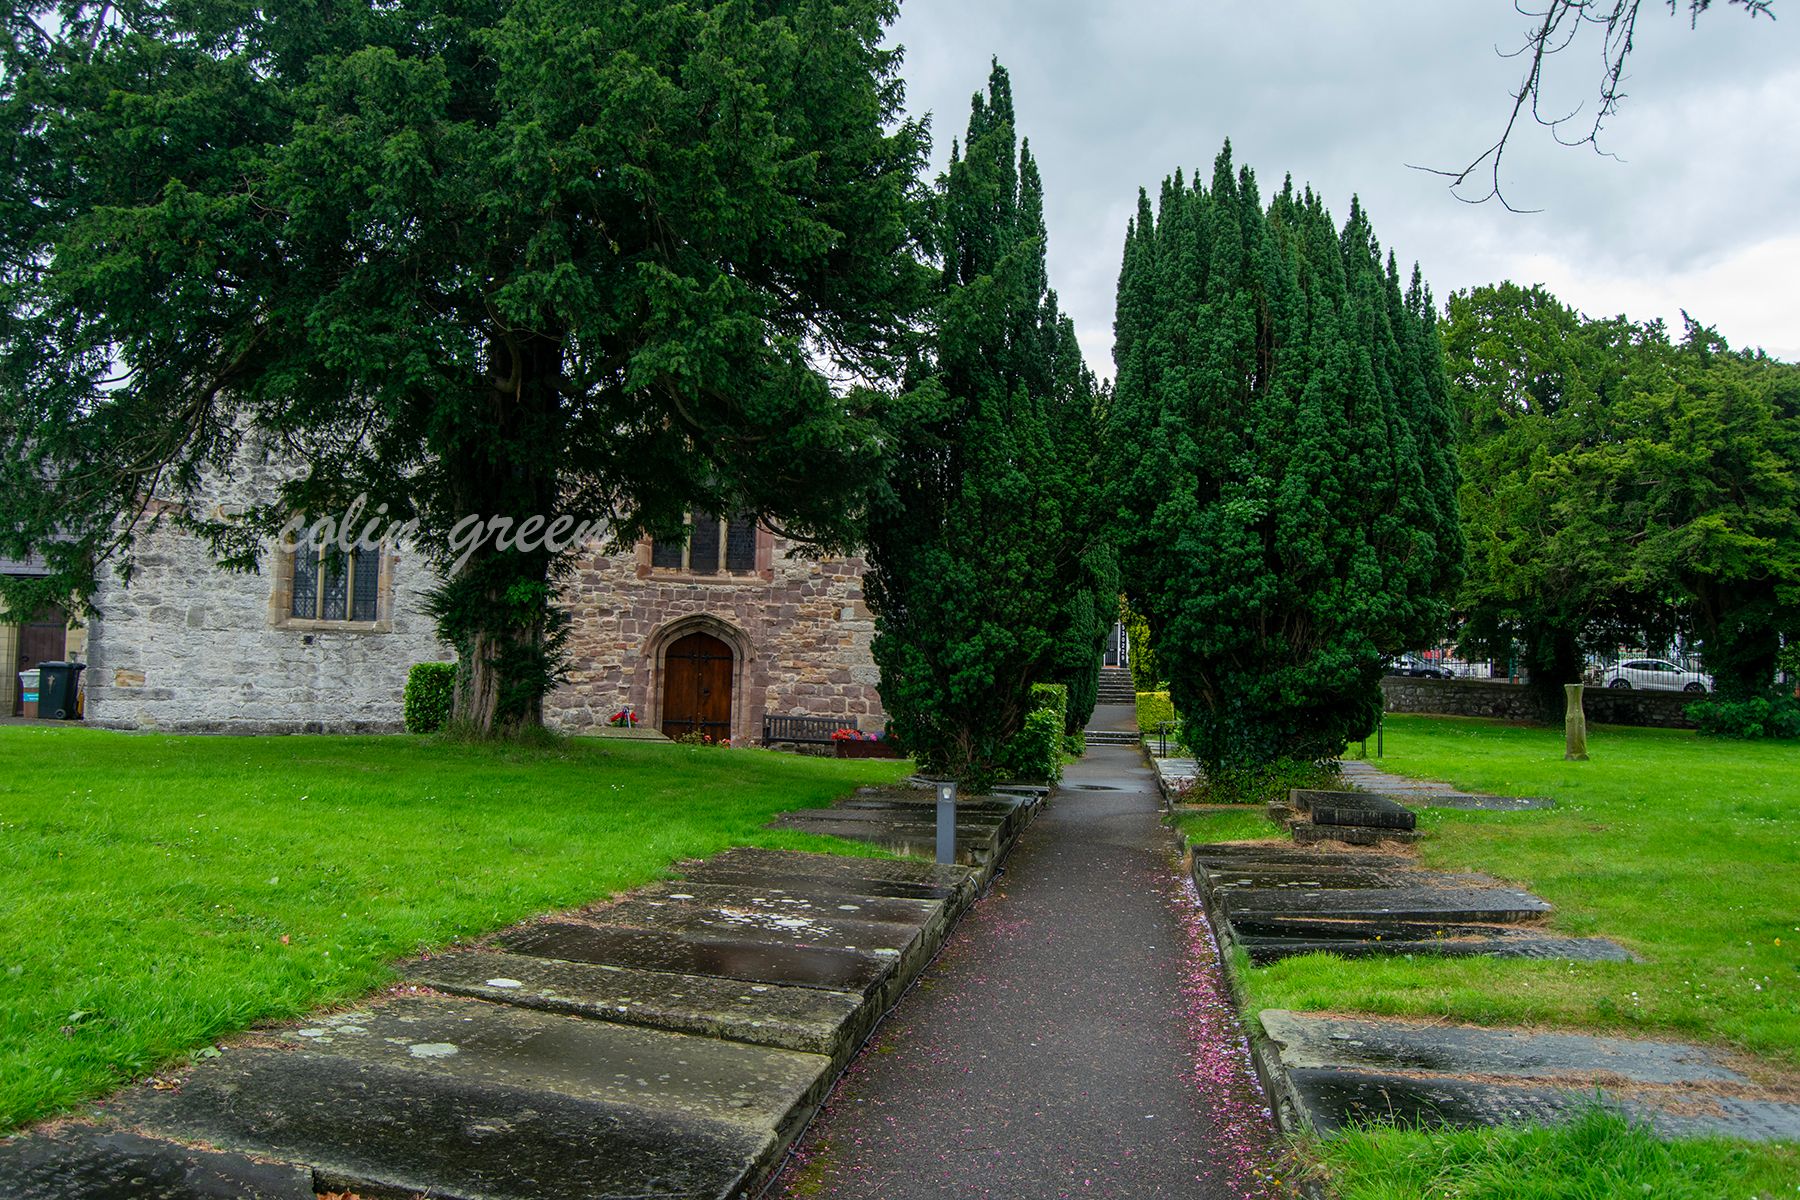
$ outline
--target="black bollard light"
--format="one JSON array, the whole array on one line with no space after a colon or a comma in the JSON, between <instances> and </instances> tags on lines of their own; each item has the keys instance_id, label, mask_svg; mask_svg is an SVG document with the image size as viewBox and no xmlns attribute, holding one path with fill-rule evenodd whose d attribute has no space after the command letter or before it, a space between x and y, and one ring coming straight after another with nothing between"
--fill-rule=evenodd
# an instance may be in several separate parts
<instances>
[{"instance_id":1,"label":"black bollard light","mask_svg":"<svg viewBox=\"0 0 1800 1200\"><path fill-rule=\"evenodd\" d=\"M953 864L956 856L955 804L957 785L954 780L941 780L936 783L937 796L936 817L936 862L940 864Z\"/></svg>"}]
</instances>

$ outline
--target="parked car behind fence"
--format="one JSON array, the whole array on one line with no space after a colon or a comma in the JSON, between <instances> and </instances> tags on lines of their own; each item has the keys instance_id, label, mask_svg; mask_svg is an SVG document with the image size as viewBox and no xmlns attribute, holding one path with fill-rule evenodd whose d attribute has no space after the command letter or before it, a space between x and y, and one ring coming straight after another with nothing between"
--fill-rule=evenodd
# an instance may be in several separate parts
<instances>
[{"instance_id":1,"label":"parked car behind fence","mask_svg":"<svg viewBox=\"0 0 1800 1200\"><path fill-rule=\"evenodd\" d=\"M1705 673L1686 669L1665 659L1636 658L1622 661L1604 670L1601 677L1602 684L1608 688L1628 689L1635 688L1703 693L1713 691L1713 679Z\"/></svg>"}]
</instances>

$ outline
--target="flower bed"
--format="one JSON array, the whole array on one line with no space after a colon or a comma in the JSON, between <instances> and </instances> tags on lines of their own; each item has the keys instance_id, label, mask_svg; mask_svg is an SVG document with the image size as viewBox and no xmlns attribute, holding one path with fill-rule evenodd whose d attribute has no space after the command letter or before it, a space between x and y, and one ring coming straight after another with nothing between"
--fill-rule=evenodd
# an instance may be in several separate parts
<instances>
[{"instance_id":1,"label":"flower bed","mask_svg":"<svg viewBox=\"0 0 1800 1200\"><path fill-rule=\"evenodd\" d=\"M831 735L837 758L865 758L898 759L904 756L893 741L878 733L865 733L855 729L845 728L836 731Z\"/></svg>"}]
</instances>

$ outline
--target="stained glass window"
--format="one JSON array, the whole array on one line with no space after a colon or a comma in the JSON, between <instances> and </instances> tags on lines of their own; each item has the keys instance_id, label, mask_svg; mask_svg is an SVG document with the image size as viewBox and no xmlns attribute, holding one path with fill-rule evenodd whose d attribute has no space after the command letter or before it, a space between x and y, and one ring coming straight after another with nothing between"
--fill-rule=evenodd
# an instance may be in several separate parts
<instances>
[{"instance_id":1,"label":"stained glass window","mask_svg":"<svg viewBox=\"0 0 1800 1200\"><path fill-rule=\"evenodd\" d=\"M719 520L695 514L689 547L689 571L698 574L714 574L718 572L720 564L721 529Z\"/></svg>"},{"instance_id":2,"label":"stained glass window","mask_svg":"<svg viewBox=\"0 0 1800 1200\"><path fill-rule=\"evenodd\" d=\"M752 515L743 515L731 519L727 526L726 547L726 571L733 573L750 573L756 571L756 518Z\"/></svg>"},{"instance_id":3,"label":"stained glass window","mask_svg":"<svg viewBox=\"0 0 1800 1200\"><path fill-rule=\"evenodd\" d=\"M290 609L290 615L297 618L312 619L317 616L318 592L318 562L315 551L302 544L295 549L293 559L293 582Z\"/></svg>"},{"instance_id":4,"label":"stained glass window","mask_svg":"<svg viewBox=\"0 0 1800 1200\"><path fill-rule=\"evenodd\" d=\"M351 619L357 621L373 621L377 619L379 574L379 551L359 547L352 554L352 584Z\"/></svg>"}]
</instances>

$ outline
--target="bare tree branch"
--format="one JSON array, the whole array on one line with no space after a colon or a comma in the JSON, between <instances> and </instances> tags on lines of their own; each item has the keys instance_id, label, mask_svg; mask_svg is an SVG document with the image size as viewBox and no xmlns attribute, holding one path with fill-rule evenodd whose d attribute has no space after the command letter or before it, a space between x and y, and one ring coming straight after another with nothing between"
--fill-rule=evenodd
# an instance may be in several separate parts
<instances>
[{"instance_id":1,"label":"bare tree branch","mask_svg":"<svg viewBox=\"0 0 1800 1200\"><path fill-rule=\"evenodd\" d=\"M1598 142L1606 121L1616 114L1627 94L1623 89L1625 64L1632 51L1644 0L1541 0L1542 8L1524 0L1513 0L1516 11L1532 20L1532 28L1518 50L1496 52L1506 58L1524 58L1526 66L1505 124L1498 138L1461 169L1440 169L1407 164L1415 169L1447 178L1453 195L1466 203L1479 204L1494 200L1511 212L1533 212L1541 210L1517 208L1505 195L1501 179L1503 158L1524 114L1551 130L1557 141L1566 146L1587 145L1606 155ZM1602 76L1592 120L1578 137L1564 136L1565 127L1576 121L1585 105L1560 115L1544 113L1542 87L1547 61L1568 49L1588 25L1601 28ZM1765 16L1774 21L1773 0L1726 0L1727 5L1742 8L1752 17ZM1715 0L1686 0L1691 29ZM1486 178L1487 192L1473 197L1459 190L1477 178ZM1672 16L1678 12L1684 0L1663 0Z\"/></svg>"}]
</instances>

